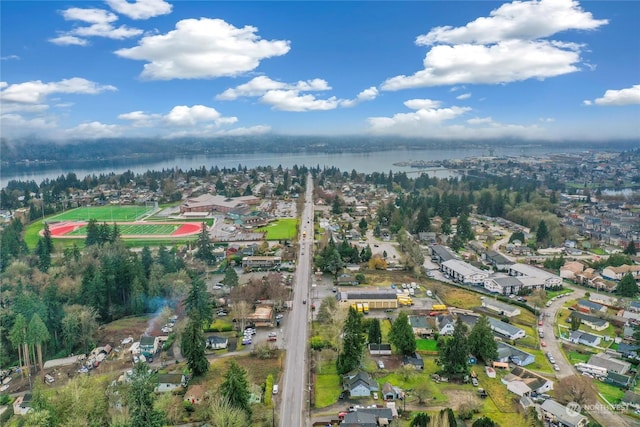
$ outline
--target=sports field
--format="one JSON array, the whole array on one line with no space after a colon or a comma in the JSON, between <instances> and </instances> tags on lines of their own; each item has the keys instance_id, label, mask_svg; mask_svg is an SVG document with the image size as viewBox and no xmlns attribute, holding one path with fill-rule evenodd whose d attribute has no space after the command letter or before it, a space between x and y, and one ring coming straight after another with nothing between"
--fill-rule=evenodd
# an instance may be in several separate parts
<instances>
[{"instance_id":1,"label":"sports field","mask_svg":"<svg viewBox=\"0 0 640 427\"><path fill-rule=\"evenodd\" d=\"M193 236L201 232L203 226L199 223L191 223L169 222L155 223L133 222L121 222L117 224L122 238L169 238ZM63 222L50 224L50 231L53 238L84 238L86 234L87 223L83 221L78 221L74 222ZM110 229L113 224L107 223Z\"/></svg>"},{"instance_id":2,"label":"sports field","mask_svg":"<svg viewBox=\"0 0 640 427\"><path fill-rule=\"evenodd\" d=\"M104 206L96 206L82 207L70 210L46 219L48 222L69 221L87 221L94 219L99 222L112 222L135 221L140 219L149 214L153 211L153 207L141 206L129 206L108 205Z\"/></svg>"},{"instance_id":3,"label":"sports field","mask_svg":"<svg viewBox=\"0 0 640 427\"><path fill-rule=\"evenodd\" d=\"M259 228L257 231L267 233L266 240L283 240L294 239L296 232L296 228L298 221L297 219L292 219L288 218L278 220L264 227Z\"/></svg>"}]
</instances>

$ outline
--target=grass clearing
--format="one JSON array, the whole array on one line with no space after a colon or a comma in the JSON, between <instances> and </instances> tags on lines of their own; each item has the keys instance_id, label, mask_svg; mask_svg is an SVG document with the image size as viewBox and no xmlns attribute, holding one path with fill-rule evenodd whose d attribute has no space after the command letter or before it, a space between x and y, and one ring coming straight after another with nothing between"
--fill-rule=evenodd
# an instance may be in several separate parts
<instances>
[{"instance_id":1,"label":"grass clearing","mask_svg":"<svg viewBox=\"0 0 640 427\"><path fill-rule=\"evenodd\" d=\"M600 381L594 380L593 383L596 387L598 391L609 403L614 404L620 403L620 402L624 395L625 391L622 389L613 385L604 383Z\"/></svg>"},{"instance_id":2,"label":"grass clearing","mask_svg":"<svg viewBox=\"0 0 640 427\"><path fill-rule=\"evenodd\" d=\"M437 351L437 341L432 339L418 339L416 340L417 350L422 351Z\"/></svg>"},{"instance_id":3,"label":"grass clearing","mask_svg":"<svg viewBox=\"0 0 640 427\"><path fill-rule=\"evenodd\" d=\"M47 218L47 221L87 221L94 219L99 222L113 222L134 221L140 219L154 211L154 208L145 206L126 206L108 205L106 206L93 206L76 208Z\"/></svg>"},{"instance_id":4,"label":"grass clearing","mask_svg":"<svg viewBox=\"0 0 640 427\"><path fill-rule=\"evenodd\" d=\"M257 229L257 231L262 232L266 232L266 240L289 240L295 238L298 221L298 219L286 218L284 219L280 219L264 227Z\"/></svg>"},{"instance_id":5,"label":"grass clearing","mask_svg":"<svg viewBox=\"0 0 640 427\"><path fill-rule=\"evenodd\" d=\"M547 290L546 293L546 300L549 301L550 299L560 295L564 295L572 293L574 291L571 289L562 289L564 290L553 291Z\"/></svg>"},{"instance_id":6,"label":"grass clearing","mask_svg":"<svg viewBox=\"0 0 640 427\"><path fill-rule=\"evenodd\" d=\"M446 305L466 309L470 309L481 305L480 295L475 293L458 288L438 283L432 286L437 294L443 301Z\"/></svg>"},{"instance_id":7,"label":"grass clearing","mask_svg":"<svg viewBox=\"0 0 640 427\"><path fill-rule=\"evenodd\" d=\"M323 408L331 405L335 403L341 390L340 376L337 374L337 370L334 361L327 361L322 364L321 373L316 375L315 388L315 408Z\"/></svg>"},{"instance_id":8,"label":"grass clearing","mask_svg":"<svg viewBox=\"0 0 640 427\"><path fill-rule=\"evenodd\" d=\"M565 353L568 359L571 364L584 363L588 362L589 358L591 357L592 353L583 354L575 351L570 351Z\"/></svg>"}]
</instances>

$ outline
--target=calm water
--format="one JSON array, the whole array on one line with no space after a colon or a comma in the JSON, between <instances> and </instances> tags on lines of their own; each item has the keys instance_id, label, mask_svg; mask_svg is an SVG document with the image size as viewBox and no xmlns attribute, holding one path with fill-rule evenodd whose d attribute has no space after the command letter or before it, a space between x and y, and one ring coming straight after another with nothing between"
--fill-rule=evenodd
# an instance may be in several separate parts
<instances>
[{"instance_id":1,"label":"calm water","mask_svg":"<svg viewBox=\"0 0 640 427\"><path fill-rule=\"evenodd\" d=\"M94 174L120 173L130 170L136 173L143 173L149 170L159 170L177 167L183 170L196 169L204 166L209 169L214 166L232 168L240 165L250 168L261 166L277 166L288 167L305 165L309 167L336 167L343 171L350 171L354 169L359 172L370 173L374 172L403 171L409 172L418 170L413 168L394 166L393 163L404 161L460 159L470 157L486 156L490 154L488 148L462 148L456 149L400 150L366 153L318 154L297 153L293 154L260 154L177 157L171 160L149 162L124 166L120 164L116 166L106 163L97 167L68 169L56 168L41 169L26 167L22 170L0 176L0 187L4 187L11 179L32 180L39 184L45 179L53 179L73 171L80 178ZM521 155L538 156L553 153L585 151L584 147L569 148L565 147L560 148L535 146L502 148L495 149L495 155L505 156L517 156ZM429 173L440 178L452 176L448 169Z\"/></svg>"}]
</instances>

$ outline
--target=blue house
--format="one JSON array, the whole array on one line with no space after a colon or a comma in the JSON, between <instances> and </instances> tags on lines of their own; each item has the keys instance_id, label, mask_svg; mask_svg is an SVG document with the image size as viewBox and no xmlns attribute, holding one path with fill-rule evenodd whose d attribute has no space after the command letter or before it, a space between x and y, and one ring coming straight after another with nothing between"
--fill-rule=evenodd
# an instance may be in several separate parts
<instances>
[{"instance_id":1,"label":"blue house","mask_svg":"<svg viewBox=\"0 0 640 427\"><path fill-rule=\"evenodd\" d=\"M535 357L528 353L517 348L502 342L498 342L498 357L497 361L502 362L510 362L515 364L519 366L527 366L535 361Z\"/></svg>"}]
</instances>

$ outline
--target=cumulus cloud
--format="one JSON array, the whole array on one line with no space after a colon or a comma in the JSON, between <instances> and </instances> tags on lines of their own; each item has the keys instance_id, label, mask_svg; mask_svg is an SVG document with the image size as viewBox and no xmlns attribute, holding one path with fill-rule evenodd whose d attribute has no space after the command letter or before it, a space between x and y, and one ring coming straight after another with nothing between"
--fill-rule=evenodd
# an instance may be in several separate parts
<instances>
[{"instance_id":1,"label":"cumulus cloud","mask_svg":"<svg viewBox=\"0 0 640 427\"><path fill-rule=\"evenodd\" d=\"M493 123L493 121L491 117L486 117L482 118L477 117L466 120L468 124L472 125L476 125Z\"/></svg>"},{"instance_id":2,"label":"cumulus cloud","mask_svg":"<svg viewBox=\"0 0 640 427\"><path fill-rule=\"evenodd\" d=\"M43 103L48 95L55 93L88 94L97 94L107 91L113 91L117 90L114 86L108 85L101 85L83 78L73 77L75 78L61 80L57 82L44 83L39 80L31 81L9 85L4 82L0 95L0 99L4 102L10 102L32 104Z\"/></svg>"},{"instance_id":3,"label":"cumulus cloud","mask_svg":"<svg viewBox=\"0 0 640 427\"><path fill-rule=\"evenodd\" d=\"M93 139L114 137L122 135L122 129L117 125L111 125L102 123L94 120L93 122L83 123L75 127L64 130L64 135L69 138Z\"/></svg>"},{"instance_id":4,"label":"cumulus cloud","mask_svg":"<svg viewBox=\"0 0 640 427\"><path fill-rule=\"evenodd\" d=\"M78 46L85 46L89 43L87 40L74 36L66 34L68 35L62 35L57 37L51 38L47 41L62 46L69 46L73 45Z\"/></svg>"},{"instance_id":5,"label":"cumulus cloud","mask_svg":"<svg viewBox=\"0 0 640 427\"><path fill-rule=\"evenodd\" d=\"M274 109L286 111L299 112L317 110L331 110L337 108L340 102L335 96L327 99L317 99L313 94L301 94L295 90L270 90L261 97L261 102L271 105Z\"/></svg>"},{"instance_id":6,"label":"cumulus cloud","mask_svg":"<svg viewBox=\"0 0 640 427\"><path fill-rule=\"evenodd\" d=\"M585 45L569 42L543 39L562 31L575 30L594 30L609 22L605 20L597 20L588 12L583 11L575 0L532 0L507 3L492 11L489 17L481 17L461 27L437 27L416 39L417 45L430 47L423 62L424 69L410 75L400 75L387 79L381 86L383 90L395 90L443 85L472 84L495 84L526 80L531 78L542 79L579 71L581 63L580 54Z\"/></svg>"},{"instance_id":7,"label":"cumulus cloud","mask_svg":"<svg viewBox=\"0 0 640 427\"><path fill-rule=\"evenodd\" d=\"M261 60L286 54L291 48L288 40L263 40L256 34L258 29L251 26L237 28L220 19L199 18L201 19L186 19L178 22L175 29L165 34L147 36L142 38L137 46L118 50L114 53L125 58L146 61L141 77L160 80L204 78L213 78L225 76L236 76L253 70L259 66Z\"/></svg>"},{"instance_id":8,"label":"cumulus cloud","mask_svg":"<svg viewBox=\"0 0 640 427\"><path fill-rule=\"evenodd\" d=\"M570 30L593 30L608 23L607 19L596 20L591 13L583 11L578 2L571 0L541 0L539 1L516 1L504 4L490 12L490 17L481 17L462 27L443 26L432 29L428 34L417 37L416 44L421 45L433 45L438 43L455 44L473 43L478 44L488 44L513 39L523 39L530 40L548 37L559 32Z\"/></svg>"},{"instance_id":9,"label":"cumulus cloud","mask_svg":"<svg viewBox=\"0 0 640 427\"><path fill-rule=\"evenodd\" d=\"M4 61L7 60L20 60L21 58L17 55L6 55L8 56L4 56L0 57L0 60Z\"/></svg>"},{"instance_id":10,"label":"cumulus cloud","mask_svg":"<svg viewBox=\"0 0 640 427\"><path fill-rule=\"evenodd\" d=\"M470 93L466 93L459 95L455 98L458 100L463 100L468 99L473 95Z\"/></svg>"},{"instance_id":11,"label":"cumulus cloud","mask_svg":"<svg viewBox=\"0 0 640 427\"><path fill-rule=\"evenodd\" d=\"M379 92L376 87L371 87L364 90L359 93L354 99L341 101L340 105L344 107L352 107L362 102L371 101L377 98Z\"/></svg>"},{"instance_id":12,"label":"cumulus cloud","mask_svg":"<svg viewBox=\"0 0 640 427\"><path fill-rule=\"evenodd\" d=\"M140 128L145 127L149 128L152 127L156 128L161 127L171 131L170 135L195 135L199 132L204 132L209 134L215 130L219 130L223 127L234 124L238 121L238 117L224 116L214 108L201 105L188 106L182 105L173 107L167 114L148 113L143 111L136 111L120 114L118 119L129 121L132 127ZM190 128L187 130L174 130L180 128Z\"/></svg>"},{"instance_id":13,"label":"cumulus cloud","mask_svg":"<svg viewBox=\"0 0 640 427\"><path fill-rule=\"evenodd\" d=\"M614 106L635 105L640 104L640 85L631 86L633 87L617 90L607 90L603 97L592 100L585 100L583 104L587 105Z\"/></svg>"},{"instance_id":14,"label":"cumulus cloud","mask_svg":"<svg viewBox=\"0 0 640 427\"><path fill-rule=\"evenodd\" d=\"M162 0L137 0L132 3L126 0L106 0L107 4L115 11L132 19L139 20L149 19L150 18L171 13L172 9L172 5Z\"/></svg>"},{"instance_id":15,"label":"cumulus cloud","mask_svg":"<svg viewBox=\"0 0 640 427\"><path fill-rule=\"evenodd\" d=\"M123 25L117 28L109 24L92 24L91 26L85 27L79 27L71 31L71 34L86 37L101 37L119 40L137 36L143 33L142 29L133 28Z\"/></svg>"},{"instance_id":16,"label":"cumulus cloud","mask_svg":"<svg viewBox=\"0 0 640 427\"><path fill-rule=\"evenodd\" d=\"M286 90L309 91L321 91L330 90L331 88L325 80L321 79L316 79L301 81L291 84L272 80L266 76L258 76L249 81L234 88L228 89L215 97L219 100L234 100L240 97L259 97L271 90Z\"/></svg>"},{"instance_id":17,"label":"cumulus cloud","mask_svg":"<svg viewBox=\"0 0 640 427\"><path fill-rule=\"evenodd\" d=\"M246 127L241 127L230 129L220 129L210 126L206 126L198 128L191 128L172 132L166 135L166 138L175 138L188 136L199 137L209 137L232 136L243 136L260 135L268 133L271 131L271 127L264 125L256 125L258 126Z\"/></svg>"},{"instance_id":18,"label":"cumulus cloud","mask_svg":"<svg viewBox=\"0 0 640 427\"><path fill-rule=\"evenodd\" d=\"M67 46L71 45L80 46L84 46L88 45L87 40L81 37L102 37L119 40L137 36L143 33L141 29L129 27L125 25L116 27L112 24L119 19L117 15L103 9L91 8L78 8L74 7L60 11L65 20L70 21L79 21L91 25L85 26L78 26L69 31L61 32L59 36L50 38L49 42L62 46Z\"/></svg>"},{"instance_id":19,"label":"cumulus cloud","mask_svg":"<svg viewBox=\"0 0 640 427\"><path fill-rule=\"evenodd\" d=\"M54 118L50 117L43 117L27 118L20 114L11 113L7 114L0 114L0 122L5 136L11 136L17 134L23 134L27 132L48 131L56 128L57 124Z\"/></svg>"},{"instance_id":20,"label":"cumulus cloud","mask_svg":"<svg viewBox=\"0 0 640 427\"><path fill-rule=\"evenodd\" d=\"M65 20L77 20L92 24L104 24L117 21L118 17L114 14L103 9L89 8L69 8L61 12Z\"/></svg>"},{"instance_id":21,"label":"cumulus cloud","mask_svg":"<svg viewBox=\"0 0 640 427\"><path fill-rule=\"evenodd\" d=\"M235 117L223 117L216 109L200 105L195 105L191 107L185 106L175 106L163 119L169 124L175 126L193 126L199 123L206 122L212 122L216 124L226 124L235 123L238 119Z\"/></svg>"}]
</instances>

